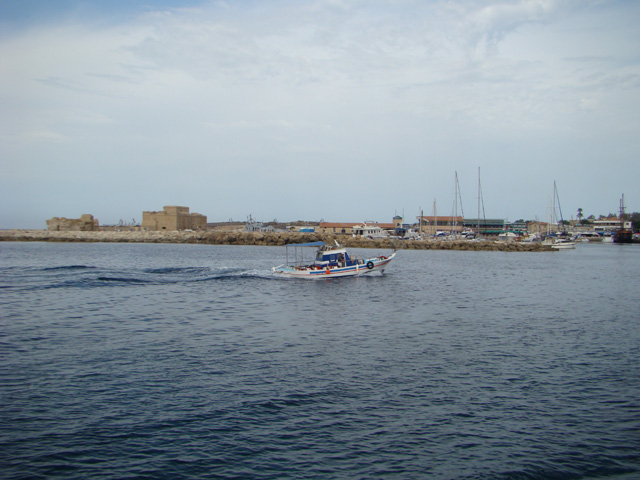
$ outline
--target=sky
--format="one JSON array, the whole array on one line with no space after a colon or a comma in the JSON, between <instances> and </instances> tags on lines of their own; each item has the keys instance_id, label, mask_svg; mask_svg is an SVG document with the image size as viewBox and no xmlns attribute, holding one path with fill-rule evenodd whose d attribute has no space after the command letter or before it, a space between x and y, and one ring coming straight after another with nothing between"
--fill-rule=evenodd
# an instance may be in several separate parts
<instances>
[{"instance_id":1,"label":"sky","mask_svg":"<svg viewBox=\"0 0 640 480\"><path fill-rule=\"evenodd\" d=\"M453 215L476 217L548 221L555 183L564 219L575 218L580 207L586 216L618 212L623 193L627 212L640 211L640 1L628 0L387 0L161 1L3 0L0 4L0 228L46 228L46 218L92 214L104 225L142 220L142 211L158 211L166 205L180 205L207 216L209 222L254 219L265 221L324 220L330 222L390 221L396 213L411 221L421 214Z\"/></svg>"}]
</instances>

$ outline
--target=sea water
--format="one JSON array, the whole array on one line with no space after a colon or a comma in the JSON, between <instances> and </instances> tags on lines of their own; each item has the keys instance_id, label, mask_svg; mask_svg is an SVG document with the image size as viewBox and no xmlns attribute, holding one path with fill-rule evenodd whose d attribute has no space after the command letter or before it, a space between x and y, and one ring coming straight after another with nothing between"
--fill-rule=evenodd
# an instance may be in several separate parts
<instances>
[{"instance_id":1,"label":"sea water","mask_svg":"<svg viewBox=\"0 0 640 480\"><path fill-rule=\"evenodd\" d=\"M401 250L384 275L311 281L284 279L269 271L284 260L283 247L132 244L2 243L0 247L0 479L210 478L291 479L333 478L524 479L640 478L640 248L636 245L579 245L575 250L544 253L428 251ZM387 250L355 250L362 257Z\"/></svg>"}]
</instances>

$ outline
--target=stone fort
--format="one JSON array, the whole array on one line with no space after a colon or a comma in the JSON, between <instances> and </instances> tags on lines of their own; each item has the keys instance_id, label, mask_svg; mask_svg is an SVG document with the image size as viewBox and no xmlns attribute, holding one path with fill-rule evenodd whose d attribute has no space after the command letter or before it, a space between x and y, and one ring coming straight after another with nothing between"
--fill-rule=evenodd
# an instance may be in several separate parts
<instances>
[{"instance_id":1,"label":"stone fort","mask_svg":"<svg viewBox=\"0 0 640 480\"><path fill-rule=\"evenodd\" d=\"M84 214L78 219L70 219L63 217L56 217L46 220L47 227L49 231L99 231L99 223L97 219L94 219L93 215L88 214Z\"/></svg>"},{"instance_id":2,"label":"stone fort","mask_svg":"<svg viewBox=\"0 0 640 480\"><path fill-rule=\"evenodd\" d=\"M206 229L207 220L207 216L197 213L189 213L189 207L179 206L165 206L162 211L143 211L142 229L151 231L168 230L166 231L185 230L189 230Z\"/></svg>"}]
</instances>

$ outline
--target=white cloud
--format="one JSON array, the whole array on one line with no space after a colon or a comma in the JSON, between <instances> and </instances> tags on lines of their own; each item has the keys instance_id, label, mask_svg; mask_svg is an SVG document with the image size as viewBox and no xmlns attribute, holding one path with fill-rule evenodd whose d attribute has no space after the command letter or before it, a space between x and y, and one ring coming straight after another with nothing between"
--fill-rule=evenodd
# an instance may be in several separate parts
<instances>
[{"instance_id":1,"label":"white cloud","mask_svg":"<svg viewBox=\"0 0 640 480\"><path fill-rule=\"evenodd\" d=\"M56 143L68 141L69 139L59 133L50 131L33 131L26 133L27 141L44 142L56 142Z\"/></svg>"}]
</instances>

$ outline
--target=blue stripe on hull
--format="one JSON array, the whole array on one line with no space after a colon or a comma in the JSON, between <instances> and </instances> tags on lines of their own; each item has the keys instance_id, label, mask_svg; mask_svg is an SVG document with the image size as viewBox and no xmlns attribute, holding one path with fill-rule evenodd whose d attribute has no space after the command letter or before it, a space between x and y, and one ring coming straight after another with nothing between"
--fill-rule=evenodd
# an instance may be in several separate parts
<instances>
[{"instance_id":1,"label":"blue stripe on hull","mask_svg":"<svg viewBox=\"0 0 640 480\"><path fill-rule=\"evenodd\" d=\"M330 269L328 274L325 270L310 271L309 274L312 276L336 276L342 273L354 272L358 274L364 274L376 271L381 267L386 265L391 261L388 259L378 263L374 263L374 267L370 269L364 264L356 266L344 267L336 269Z\"/></svg>"}]
</instances>

